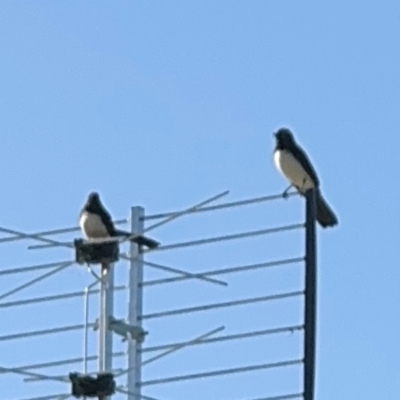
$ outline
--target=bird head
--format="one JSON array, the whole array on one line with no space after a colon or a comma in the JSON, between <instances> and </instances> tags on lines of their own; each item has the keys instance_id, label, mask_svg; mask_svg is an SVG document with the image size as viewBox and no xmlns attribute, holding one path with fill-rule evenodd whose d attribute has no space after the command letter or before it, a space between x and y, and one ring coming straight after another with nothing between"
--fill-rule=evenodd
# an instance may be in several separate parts
<instances>
[{"instance_id":1,"label":"bird head","mask_svg":"<svg viewBox=\"0 0 400 400\"><path fill-rule=\"evenodd\" d=\"M89 199L94 200L99 200L99 194L96 192L91 192L88 197Z\"/></svg>"},{"instance_id":2,"label":"bird head","mask_svg":"<svg viewBox=\"0 0 400 400\"><path fill-rule=\"evenodd\" d=\"M294 144L295 141L292 133L289 129L285 128L281 128L275 133L274 134L275 137L277 142L284 145L290 145Z\"/></svg>"},{"instance_id":3,"label":"bird head","mask_svg":"<svg viewBox=\"0 0 400 400\"><path fill-rule=\"evenodd\" d=\"M96 192L91 192L88 197L87 202L86 204L90 207L97 207L97 205L101 203L99 194Z\"/></svg>"}]
</instances>

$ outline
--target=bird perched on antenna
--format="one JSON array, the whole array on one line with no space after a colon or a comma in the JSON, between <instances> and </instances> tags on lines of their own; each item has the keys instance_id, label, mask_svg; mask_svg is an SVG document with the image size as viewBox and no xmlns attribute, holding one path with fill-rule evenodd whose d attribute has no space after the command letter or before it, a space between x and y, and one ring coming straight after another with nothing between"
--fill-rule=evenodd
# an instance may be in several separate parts
<instances>
[{"instance_id":1,"label":"bird perched on antenna","mask_svg":"<svg viewBox=\"0 0 400 400\"><path fill-rule=\"evenodd\" d=\"M87 239L92 239L123 236L128 237L132 235L130 233L122 231L116 229L110 215L103 205L97 192L90 193L86 202L81 212L79 224L83 234L84 234Z\"/></svg>"},{"instance_id":2,"label":"bird perched on antenna","mask_svg":"<svg viewBox=\"0 0 400 400\"><path fill-rule=\"evenodd\" d=\"M289 181L292 184L285 190L284 195L293 186L302 194L312 188L316 188L316 219L323 228L332 227L339 223L335 214L323 197L320 188L320 182L316 172L305 152L296 142L291 131L285 128L281 128L274 134L276 139L276 145L274 153L274 161L277 168Z\"/></svg>"},{"instance_id":3,"label":"bird perched on antenna","mask_svg":"<svg viewBox=\"0 0 400 400\"><path fill-rule=\"evenodd\" d=\"M90 193L86 202L80 214L80 219L79 224L82 232L87 239L93 239L113 237L125 237L138 244L146 246L151 249L158 247L159 243L154 240L141 235L133 235L128 232L116 229L110 215L103 205L97 192Z\"/></svg>"}]
</instances>

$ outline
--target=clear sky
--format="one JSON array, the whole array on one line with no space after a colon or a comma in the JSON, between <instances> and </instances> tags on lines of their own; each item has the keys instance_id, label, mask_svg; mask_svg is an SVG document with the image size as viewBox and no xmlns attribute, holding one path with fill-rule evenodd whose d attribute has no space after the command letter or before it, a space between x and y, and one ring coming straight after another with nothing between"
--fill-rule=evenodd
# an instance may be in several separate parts
<instances>
[{"instance_id":1,"label":"clear sky","mask_svg":"<svg viewBox=\"0 0 400 400\"><path fill-rule=\"evenodd\" d=\"M340 227L318 232L319 292L317 399L395 400L400 392L399 368L400 350L399 194L400 56L400 6L398 1L310 1L242 0L84 1L9 1L0 3L0 150L2 186L0 223L2 227L30 232L74 226L89 190L97 189L116 218L128 217L131 205L143 205L147 214L184 208L229 188L229 201L279 193L287 186L272 164L273 132L282 125L292 128L300 144L307 149L321 177L323 193L339 216ZM147 289L145 299L145 313L300 289L295 265L278 272L272 269L217 277L230 283L228 288L188 281ZM300 354L292 337L281 338L277 337L187 349L146 369L144 380L294 358ZM163 244L300 222L303 216L300 199L181 219L153 233ZM157 253L149 259L192 272L299 256L303 252L301 232L194 249ZM291 303L274 308L272 303L223 312L148 321L149 338L146 345L193 338L224 324L226 334L282 325L297 306ZM297 391L299 380L298 370L283 375L265 372L150 387L145 392L162 400L246 400ZM70 302L0 309L0 336L25 331L82 323L82 299ZM82 333L0 342L0 366L16 366L82 355ZM0 302L82 289L92 278L76 265L44 282ZM1 244L2 262L1 269L72 259L69 250L28 251L26 241L17 245ZM1 399L8 400L68 392L69 388L57 383L23 383L20 376L1 375ZM0 276L0 295L39 274ZM78 364L40 372L61 375L83 367ZM118 318L127 310L120 297Z\"/></svg>"}]
</instances>

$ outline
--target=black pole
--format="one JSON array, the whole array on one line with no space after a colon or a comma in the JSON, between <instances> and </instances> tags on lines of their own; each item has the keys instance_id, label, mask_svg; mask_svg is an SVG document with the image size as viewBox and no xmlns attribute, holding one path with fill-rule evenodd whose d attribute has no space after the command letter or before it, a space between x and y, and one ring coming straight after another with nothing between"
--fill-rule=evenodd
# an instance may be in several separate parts
<instances>
[{"instance_id":1,"label":"black pole","mask_svg":"<svg viewBox=\"0 0 400 400\"><path fill-rule=\"evenodd\" d=\"M304 400L314 400L315 384L315 366L316 344L316 319L317 283L317 270L316 247L316 191L312 189L306 192L306 228L305 263L305 321L304 344L305 349L304 366Z\"/></svg>"}]
</instances>

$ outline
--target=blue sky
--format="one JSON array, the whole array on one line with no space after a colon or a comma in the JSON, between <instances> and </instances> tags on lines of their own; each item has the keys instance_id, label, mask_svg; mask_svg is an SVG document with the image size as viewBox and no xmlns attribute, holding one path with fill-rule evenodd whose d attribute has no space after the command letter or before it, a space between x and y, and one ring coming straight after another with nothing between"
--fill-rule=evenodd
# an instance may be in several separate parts
<instances>
[{"instance_id":1,"label":"blue sky","mask_svg":"<svg viewBox=\"0 0 400 400\"><path fill-rule=\"evenodd\" d=\"M319 231L319 294L317 395L321 399L395 399L400 389L398 374L399 347L400 275L398 267L399 212L398 199L400 100L398 41L400 34L400 5L394 1L312 2L266 1L170 1L3 2L0 7L0 118L2 174L1 226L27 232L74 226L89 190L98 190L116 218L128 217L131 205L144 205L147 214L184 208L229 188L228 201L278 193L287 186L272 164L273 133L278 127L288 126L311 155L321 177L323 192L338 214L341 225L333 230ZM295 266L281 272L267 271L219 277L229 282L228 289L197 282L166 285L145 293L145 308L148 312L291 290L302 278ZM153 233L164 244L198 238L258 229L302 221L302 206L299 198L217 214L188 217ZM299 256L303 250L301 233L289 233L282 236L155 254L151 260L193 271ZM295 339L268 338L265 342L254 340L228 348L203 346L169 358L146 371L145 379L265 362L298 354ZM281 376L265 372L186 384L171 384L147 388L148 394L161 399L249 399L293 391L299 382L297 370ZM294 303L277 310L267 304L238 311L148 323L149 345L172 340L186 340L225 324L228 333L278 325L298 308ZM63 305L43 305L0 309L0 335L82 322L82 299ZM82 355L82 334L0 343L0 366L13 366ZM27 251L27 242L2 245L2 269L71 259L73 255L62 249ZM76 266L6 301L83 288L91 278ZM66 392L68 388L58 384L21 383L21 378L3 374L0 379L6 400ZM0 294L37 275L0 276ZM122 296L118 305L120 318L126 310ZM65 368L42 373L69 373Z\"/></svg>"}]
</instances>

